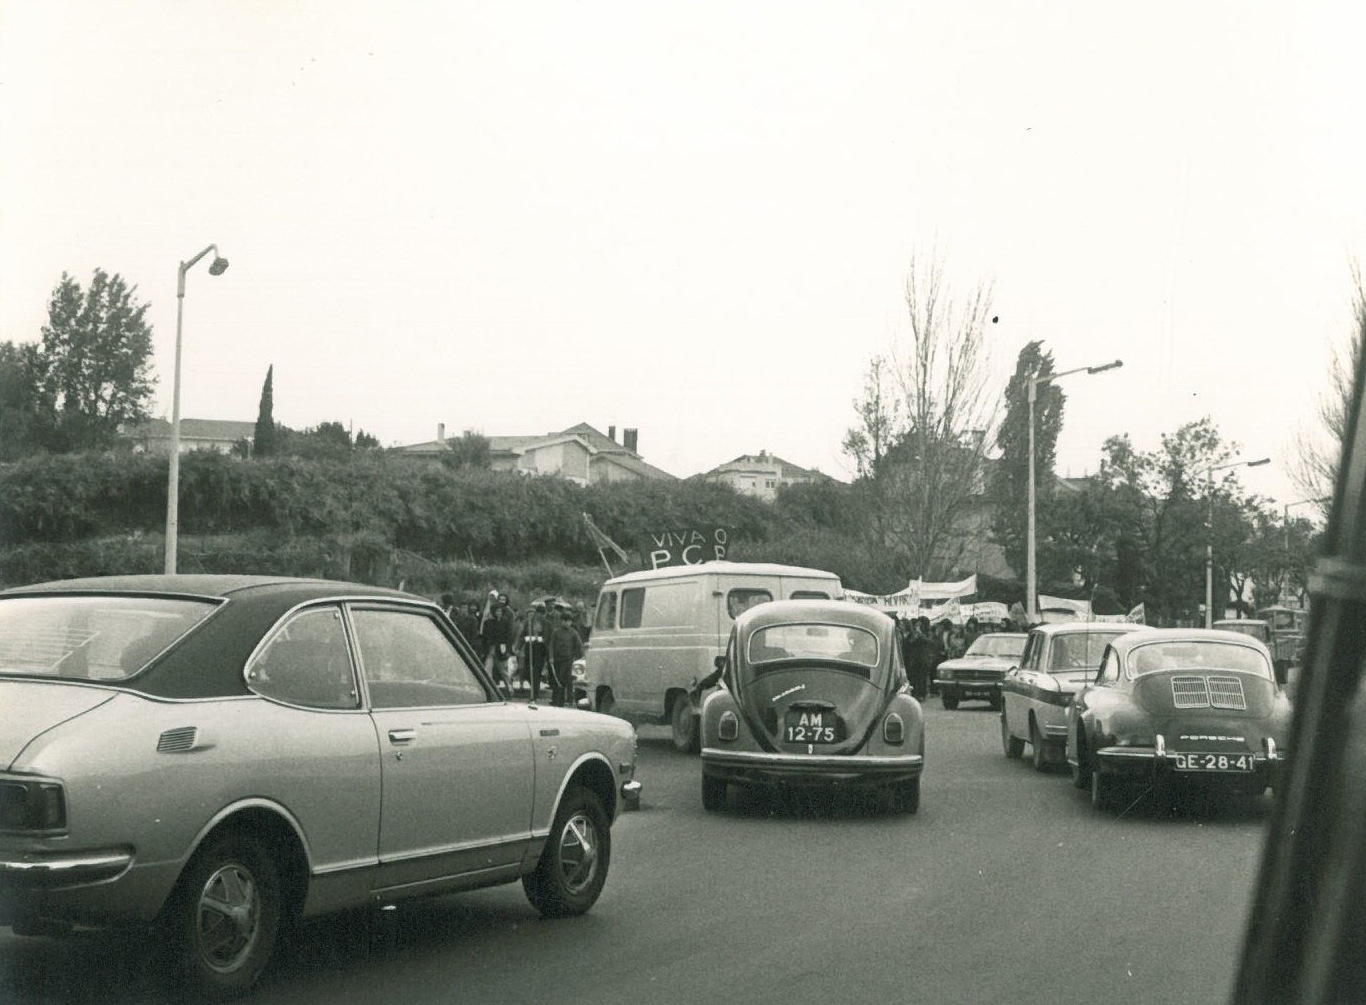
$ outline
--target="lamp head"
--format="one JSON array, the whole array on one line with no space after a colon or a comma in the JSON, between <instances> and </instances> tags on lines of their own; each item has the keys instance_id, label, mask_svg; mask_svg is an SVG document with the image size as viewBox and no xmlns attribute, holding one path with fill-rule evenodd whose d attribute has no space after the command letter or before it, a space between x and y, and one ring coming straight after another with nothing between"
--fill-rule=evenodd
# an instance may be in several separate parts
<instances>
[{"instance_id":1,"label":"lamp head","mask_svg":"<svg viewBox=\"0 0 1366 1005\"><path fill-rule=\"evenodd\" d=\"M1088 374L1095 374L1119 368L1123 366L1123 360L1116 360L1106 364L1088 368Z\"/></svg>"},{"instance_id":2,"label":"lamp head","mask_svg":"<svg viewBox=\"0 0 1366 1005\"><path fill-rule=\"evenodd\" d=\"M229 263L227 259L217 255L209 267L209 274L215 276L220 275L227 270Z\"/></svg>"},{"instance_id":3,"label":"lamp head","mask_svg":"<svg viewBox=\"0 0 1366 1005\"><path fill-rule=\"evenodd\" d=\"M1269 464L1271 459L1268 457L1252 461L1246 462L1246 467L1255 467Z\"/></svg>"}]
</instances>

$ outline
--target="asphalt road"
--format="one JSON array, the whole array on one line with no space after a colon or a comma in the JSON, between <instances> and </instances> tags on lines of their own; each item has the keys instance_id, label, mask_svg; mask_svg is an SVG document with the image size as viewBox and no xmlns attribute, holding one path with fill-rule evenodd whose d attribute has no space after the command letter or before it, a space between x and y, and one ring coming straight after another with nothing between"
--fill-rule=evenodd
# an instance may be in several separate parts
<instances>
[{"instance_id":1,"label":"asphalt road","mask_svg":"<svg viewBox=\"0 0 1366 1005\"><path fill-rule=\"evenodd\" d=\"M977 702L949 713L934 702L927 708L928 762L919 814L895 817L855 799L783 800L734 792L724 813L701 810L697 759L674 752L664 729L641 728L640 775L646 787L642 807L616 824L610 877L600 903L584 918L542 922L515 886L408 904L381 915L355 914L310 923L283 952L252 1001L264 1003L572 1003L656 1005L729 1001L755 1005L831 1005L836 1002L961 1003L1103 1001L1108 1005L1224 1002L1228 998L1271 797L1249 806L1141 801L1122 815L1096 813L1064 774L1042 775L1002 756L996 715ZM172 1000L153 976L153 948L140 938L95 934L64 942L17 938L0 933L0 1002L158 1002Z\"/></svg>"}]
</instances>

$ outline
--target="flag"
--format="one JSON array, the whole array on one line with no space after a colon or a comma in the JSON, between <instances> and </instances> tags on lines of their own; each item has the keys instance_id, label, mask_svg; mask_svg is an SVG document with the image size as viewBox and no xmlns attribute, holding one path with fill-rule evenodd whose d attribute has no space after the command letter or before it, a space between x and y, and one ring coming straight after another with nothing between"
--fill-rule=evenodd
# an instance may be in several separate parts
<instances>
[{"instance_id":1,"label":"flag","mask_svg":"<svg viewBox=\"0 0 1366 1005\"><path fill-rule=\"evenodd\" d=\"M1141 602L1128 612L1127 617L1130 622L1138 624L1146 624L1146 620L1145 607L1144 603Z\"/></svg>"},{"instance_id":2,"label":"flag","mask_svg":"<svg viewBox=\"0 0 1366 1005\"><path fill-rule=\"evenodd\" d=\"M597 527L589 515L585 511L582 515L589 533L596 547L601 551L608 549L615 553L622 562L630 561L627 552L618 545Z\"/></svg>"}]
</instances>

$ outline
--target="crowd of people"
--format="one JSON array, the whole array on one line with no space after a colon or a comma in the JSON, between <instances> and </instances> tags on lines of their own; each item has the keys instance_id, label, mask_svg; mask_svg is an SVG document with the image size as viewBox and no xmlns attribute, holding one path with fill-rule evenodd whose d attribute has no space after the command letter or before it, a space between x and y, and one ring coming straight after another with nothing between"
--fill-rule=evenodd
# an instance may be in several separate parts
<instances>
[{"instance_id":1,"label":"crowd of people","mask_svg":"<svg viewBox=\"0 0 1366 1005\"><path fill-rule=\"evenodd\" d=\"M552 705L575 708L573 663L583 657L584 645L591 630L591 621L582 601L571 603L555 596L533 600L523 613L513 607L508 594L494 589L481 601L470 597L459 602L451 593L442 594L441 603L464 639L481 659L500 689L509 696L524 694L533 702L539 702L543 687L549 692Z\"/></svg>"},{"instance_id":2,"label":"crowd of people","mask_svg":"<svg viewBox=\"0 0 1366 1005\"><path fill-rule=\"evenodd\" d=\"M914 697L922 701L938 690L934 687L935 671L941 662L961 657L977 637L988 632L1024 630L1008 620L999 625L979 623L976 618L970 617L962 626L946 619L932 625L928 617L921 616L916 618L897 617L897 631L904 664Z\"/></svg>"}]
</instances>

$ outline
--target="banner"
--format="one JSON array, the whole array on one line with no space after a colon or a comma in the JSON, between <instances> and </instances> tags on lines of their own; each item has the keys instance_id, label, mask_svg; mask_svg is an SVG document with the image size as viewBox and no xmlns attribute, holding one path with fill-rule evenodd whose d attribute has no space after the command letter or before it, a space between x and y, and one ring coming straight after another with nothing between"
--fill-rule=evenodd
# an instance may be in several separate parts
<instances>
[{"instance_id":1,"label":"banner","mask_svg":"<svg viewBox=\"0 0 1366 1005\"><path fill-rule=\"evenodd\" d=\"M1127 615L1128 621L1138 624L1146 624L1145 604L1141 602L1130 610Z\"/></svg>"},{"instance_id":2,"label":"banner","mask_svg":"<svg viewBox=\"0 0 1366 1005\"><path fill-rule=\"evenodd\" d=\"M1041 620L1045 623L1065 621L1084 621L1093 620L1091 613L1091 606L1088 601L1049 596L1040 594L1037 598L1038 609Z\"/></svg>"},{"instance_id":3,"label":"banner","mask_svg":"<svg viewBox=\"0 0 1366 1005\"><path fill-rule=\"evenodd\" d=\"M977 590L977 578L975 574L957 582L924 582L920 580L911 580L905 592L913 592L923 601L944 601L955 597L959 598L974 595Z\"/></svg>"},{"instance_id":4,"label":"banner","mask_svg":"<svg viewBox=\"0 0 1366 1005\"><path fill-rule=\"evenodd\" d=\"M694 565L709 561L726 559L730 531L722 526L703 529L695 528L685 528L677 530L651 531L641 547L650 568L655 569L671 566Z\"/></svg>"}]
</instances>

